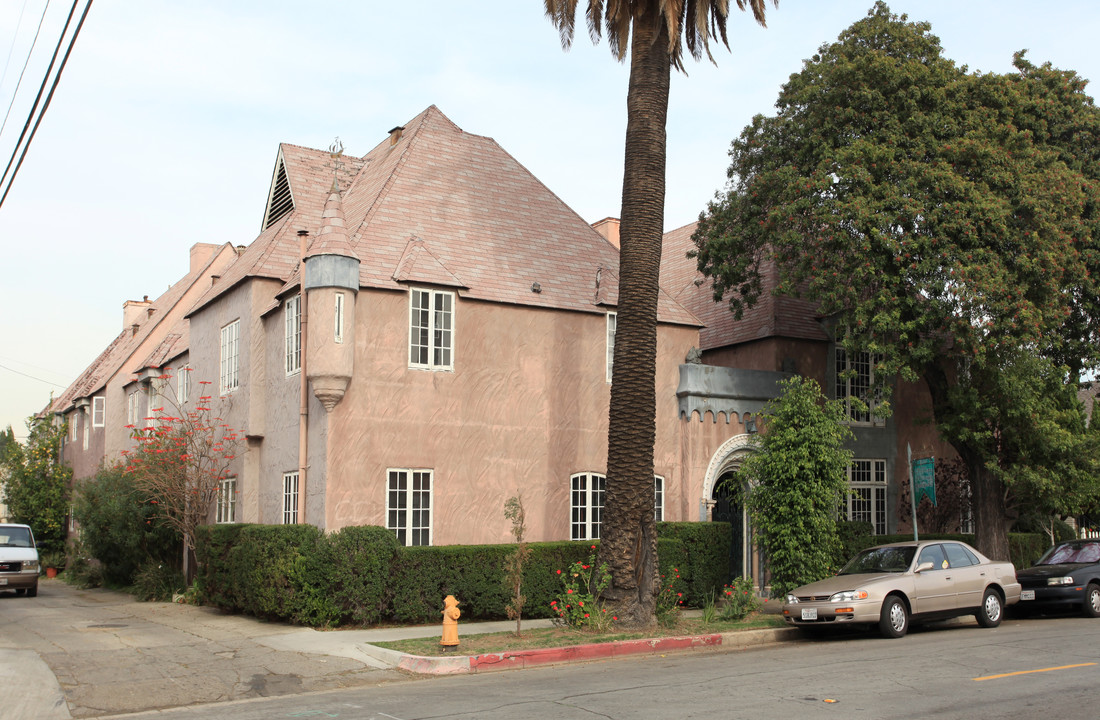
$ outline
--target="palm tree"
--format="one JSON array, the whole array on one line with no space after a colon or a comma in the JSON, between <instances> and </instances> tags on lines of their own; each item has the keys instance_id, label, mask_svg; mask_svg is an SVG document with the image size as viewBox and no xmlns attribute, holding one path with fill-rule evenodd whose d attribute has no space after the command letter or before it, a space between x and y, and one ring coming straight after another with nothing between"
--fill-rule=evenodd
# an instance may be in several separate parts
<instances>
[{"instance_id":1,"label":"palm tree","mask_svg":"<svg viewBox=\"0 0 1100 720\"><path fill-rule=\"evenodd\" d=\"M653 625L658 587L656 527L654 519L653 455L655 434L655 379L658 284L663 228L666 146L665 132L671 69L683 70L683 43L697 61L705 53L713 62L708 43L718 37L727 48L726 23L730 4L728 0L588 0L586 19L592 42L598 42L603 24L612 53L622 62L629 42L631 65L627 102L628 110L621 212L619 290L609 421L606 493L599 564L608 564L613 578L604 596L624 624L638 626ZM545 0L546 14L559 31L564 49L572 44L578 0ZM756 20L764 26L766 0L735 0L739 10L750 8Z\"/></svg>"}]
</instances>

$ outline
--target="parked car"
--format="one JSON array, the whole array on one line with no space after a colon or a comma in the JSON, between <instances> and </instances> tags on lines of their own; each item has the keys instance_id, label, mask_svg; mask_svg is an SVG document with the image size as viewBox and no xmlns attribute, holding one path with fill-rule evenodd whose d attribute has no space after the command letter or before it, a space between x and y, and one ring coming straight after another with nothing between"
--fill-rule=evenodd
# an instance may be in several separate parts
<instances>
[{"instance_id":1,"label":"parked car","mask_svg":"<svg viewBox=\"0 0 1100 720\"><path fill-rule=\"evenodd\" d=\"M1088 617L1100 617L1100 539L1068 541L1056 544L1044 553L1034 566L1018 571L1017 576L1022 587L1020 605L1015 609L1023 615L1034 610L1079 611Z\"/></svg>"},{"instance_id":2,"label":"parked car","mask_svg":"<svg viewBox=\"0 0 1100 720\"><path fill-rule=\"evenodd\" d=\"M903 542L869 548L858 553L833 577L796 588L787 595L782 614L788 624L806 630L857 626L878 627L885 637L899 638L905 635L912 621L934 620L973 614L982 627L996 627L1001 622L1005 607L1019 601L1020 587L1012 563L991 561L967 544L955 541L928 540Z\"/></svg>"},{"instance_id":3,"label":"parked car","mask_svg":"<svg viewBox=\"0 0 1100 720\"><path fill-rule=\"evenodd\" d=\"M39 572L39 559L32 530L29 526L20 524L0 524L0 590L13 589L19 595L25 594L31 597L37 596Z\"/></svg>"}]
</instances>

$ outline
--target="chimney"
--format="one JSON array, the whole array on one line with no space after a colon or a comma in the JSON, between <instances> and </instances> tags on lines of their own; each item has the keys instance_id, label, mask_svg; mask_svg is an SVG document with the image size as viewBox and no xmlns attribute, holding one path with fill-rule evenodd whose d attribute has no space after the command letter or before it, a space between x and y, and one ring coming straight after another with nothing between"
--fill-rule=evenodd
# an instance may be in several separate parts
<instances>
[{"instance_id":1,"label":"chimney","mask_svg":"<svg viewBox=\"0 0 1100 720\"><path fill-rule=\"evenodd\" d=\"M615 247L619 249L620 245L619 228L620 222L618 218L609 217L592 224L592 226L597 232L611 243Z\"/></svg>"},{"instance_id":2,"label":"chimney","mask_svg":"<svg viewBox=\"0 0 1100 720\"><path fill-rule=\"evenodd\" d=\"M390 141L390 145L393 146L398 142L401 136L405 126L397 126L389 131Z\"/></svg>"},{"instance_id":3,"label":"chimney","mask_svg":"<svg viewBox=\"0 0 1100 720\"><path fill-rule=\"evenodd\" d=\"M210 260L218 246L207 243L196 243L190 247L190 272L195 272L202 269Z\"/></svg>"},{"instance_id":4,"label":"chimney","mask_svg":"<svg viewBox=\"0 0 1100 720\"><path fill-rule=\"evenodd\" d=\"M148 296L144 296L142 301L125 301L123 306L124 310L124 327L128 327L133 328L140 324L140 321L147 316L147 312L151 307L152 303L148 300Z\"/></svg>"}]
</instances>

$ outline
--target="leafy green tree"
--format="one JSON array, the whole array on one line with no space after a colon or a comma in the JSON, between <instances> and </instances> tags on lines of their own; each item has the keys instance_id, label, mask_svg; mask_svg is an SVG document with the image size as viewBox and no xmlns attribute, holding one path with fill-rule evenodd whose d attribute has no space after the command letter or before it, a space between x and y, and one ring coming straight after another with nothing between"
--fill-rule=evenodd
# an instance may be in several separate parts
<instances>
[{"instance_id":1,"label":"leafy green tree","mask_svg":"<svg viewBox=\"0 0 1100 720\"><path fill-rule=\"evenodd\" d=\"M588 0L586 18L591 39L596 43L605 30L612 54L621 61L630 53L625 162L621 208L619 286L608 436L607 489L601 530L600 559L611 567L612 581L604 595L624 625L654 625L658 586L657 537L653 511L653 454L655 438L656 394L655 387L658 284L664 216L667 107L672 67L683 70L683 44L695 59L710 55L709 41L718 38L728 47L726 23L730 2L721 0ZM578 0L545 0L546 14L560 32L563 48L572 44ZM750 8L758 22L765 23L765 0L736 0L738 9Z\"/></svg>"},{"instance_id":2,"label":"leafy green tree","mask_svg":"<svg viewBox=\"0 0 1100 720\"><path fill-rule=\"evenodd\" d=\"M1007 530L1029 485L1059 486L1048 452L1069 451L1075 444L1050 440L1064 424L1042 417L1061 412L1081 373L1100 363L1100 233L1100 114L1084 91L1085 81L1072 72L1033 66L1017 53L1014 74L971 73L944 57L928 23L911 23L879 1L866 16L820 50L781 88L775 117L757 116L732 145L728 190L707 208L696 235L699 268L714 279L716 299L724 296L736 314L760 297L762 272L773 263L780 271L779 293L804 294L835 320L836 341L850 352L871 352L876 380L926 381L938 430L965 462L971 483L977 547L993 558L1008 558ZM1032 376L1025 359L1034 358L1042 381ZM1009 393L1008 381L1027 401Z\"/></svg>"},{"instance_id":3,"label":"leafy green tree","mask_svg":"<svg viewBox=\"0 0 1100 720\"><path fill-rule=\"evenodd\" d=\"M851 436L844 408L839 402L825 400L817 383L812 379L795 377L782 382L782 396L768 404L761 416L765 432L757 437L757 452L747 458L735 483L748 481L747 504L757 536L757 544L765 557L771 576L772 597L781 597L794 587L826 577L834 569L843 549L837 526L838 514L848 490L847 470L852 454L842 446Z\"/></svg>"},{"instance_id":4,"label":"leafy green tree","mask_svg":"<svg viewBox=\"0 0 1100 720\"><path fill-rule=\"evenodd\" d=\"M159 519L156 506L148 501L124 466L116 464L101 469L93 479L78 483L74 491L73 513L79 526L83 550L101 563L104 579L114 586L130 586L141 567L153 560L178 568L178 550L181 540L179 534Z\"/></svg>"},{"instance_id":5,"label":"leafy green tree","mask_svg":"<svg viewBox=\"0 0 1100 720\"><path fill-rule=\"evenodd\" d=\"M7 476L3 489L3 497L11 521L31 525L36 541L43 553L64 551L65 546L70 485L72 474L71 468L59 460L60 445L66 431L66 424L56 425L44 418L30 418L27 422L29 436L25 446L13 441L6 445L3 461Z\"/></svg>"}]
</instances>

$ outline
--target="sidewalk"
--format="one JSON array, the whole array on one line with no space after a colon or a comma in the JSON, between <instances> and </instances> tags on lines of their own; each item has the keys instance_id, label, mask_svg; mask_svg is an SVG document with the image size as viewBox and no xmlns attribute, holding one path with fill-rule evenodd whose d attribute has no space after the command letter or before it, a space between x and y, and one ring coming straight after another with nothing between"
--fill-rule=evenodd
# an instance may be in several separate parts
<instances>
[{"instance_id":1,"label":"sidewalk","mask_svg":"<svg viewBox=\"0 0 1100 720\"><path fill-rule=\"evenodd\" d=\"M419 657L377 647L373 643L418 637L440 637L441 625L326 631L223 613L213 608L178 604L136 602L131 596L107 590L80 590L57 580L42 580L37 599L3 593L0 606L6 622L0 625L0 678L7 687L20 688L0 708L0 720L59 720L120 714L259 697L296 694L383 683L419 676L477 673L644 654L744 648L791 639L798 631L783 628L673 638L627 641L501 653ZM459 623L460 636L515 630L514 621ZM550 620L527 620L524 628L549 627Z\"/></svg>"}]
</instances>

